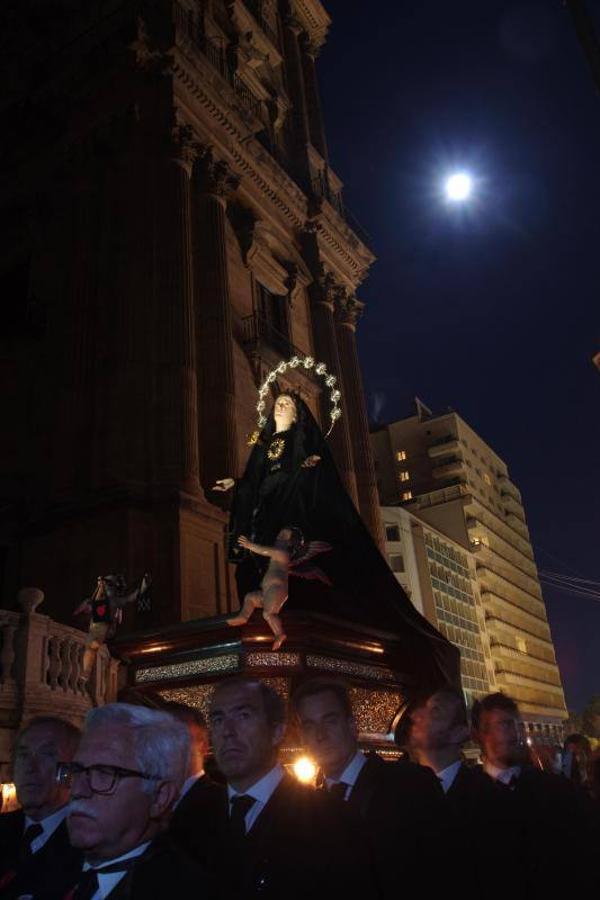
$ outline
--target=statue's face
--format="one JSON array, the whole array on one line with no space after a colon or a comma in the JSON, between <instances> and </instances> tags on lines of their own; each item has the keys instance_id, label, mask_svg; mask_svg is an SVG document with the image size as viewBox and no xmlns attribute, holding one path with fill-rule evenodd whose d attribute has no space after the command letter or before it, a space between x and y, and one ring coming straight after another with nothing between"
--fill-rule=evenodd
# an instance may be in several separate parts
<instances>
[{"instance_id":1,"label":"statue's face","mask_svg":"<svg viewBox=\"0 0 600 900\"><path fill-rule=\"evenodd\" d=\"M273 414L278 431L287 430L296 421L297 415L297 409L294 400L288 394L281 394L275 401Z\"/></svg>"}]
</instances>

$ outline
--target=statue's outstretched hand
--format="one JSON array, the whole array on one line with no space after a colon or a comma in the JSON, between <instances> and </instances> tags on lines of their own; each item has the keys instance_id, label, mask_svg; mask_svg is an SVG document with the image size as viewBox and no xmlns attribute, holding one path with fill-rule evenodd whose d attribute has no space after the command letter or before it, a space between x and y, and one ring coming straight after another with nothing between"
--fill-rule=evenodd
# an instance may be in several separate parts
<instances>
[{"instance_id":1,"label":"statue's outstretched hand","mask_svg":"<svg viewBox=\"0 0 600 900\"><path fill-rule=\"evenodd\" d=\"M232 478L225 478L216 481L215 485L213 486L212 490L220 492L226 492L232 489L235 485L235 480Z\"/></svg>"},{"instance_id":2,"label":"statue's outstretched hand","mask_svg":"<svg viewBox=\"0 0 600 900\"><path fill-rule=\"evenodd\" d=\"M321 457L318 455L312 455L307 457L302 464L302 467L313 467L317 465L320 461Z\"/></svg>"}]
</instances>

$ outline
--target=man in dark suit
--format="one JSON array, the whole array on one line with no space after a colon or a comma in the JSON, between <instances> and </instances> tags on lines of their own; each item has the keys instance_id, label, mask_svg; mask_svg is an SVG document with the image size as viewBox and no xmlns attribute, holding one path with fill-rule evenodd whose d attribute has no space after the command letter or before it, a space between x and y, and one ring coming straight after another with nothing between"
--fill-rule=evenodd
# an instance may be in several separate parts
<instances>
[{"instance_id":1,"label":"man in dark suit","mask_svg":"<svg viewBox=\"0 0 600 900\"><path fill-rule=\"evenodd\" d=\"M528 760L527 745L518 706L513 699L501 693L494 693L474 703L472 714L473 733L481 746L485 773L497 788L504 791L509 802L514 833L518 834L524 863L522 886L524 896L531 898L557 896L578 889L585 893L592 884L592 856L596 856L597 848L592 845L592 811L588 798L567 779L535 768Z\"/></svg>"},{"instance_id":2,"label":"man in dark suit","mask_svg":"<svg viewBox=\"0 0 600 900\"><path fill-rule=\"evenodd\" d=\"M376 755L366 756L358 747L358 730L347 688L342 683L330 678L315 678L302 684L294 695L293 702L304 746L319 765L325 780L324 786L330 794L335 795L362 824L364 834L370 845L380 897L397 898L400 883L403 889L416 888L426 893L438 885L439 860L444 856L447 839L443 799L437 781L430 771L408 762L388 763ZM429 865L432 850L438 856L438 866ZM444 875L446 889L453 873L446 868Z\"/></svg>"},{"instance_id":3,"label":"man in dark suit","mask_svg":"<svg viewBox=\"0 0 600 900\"><path fill-rule=\"evenodd\" d=\"M217 763L227 782L227 793L219 815L208 831L200 831L198 839L205 845L210 844L211 867L224 889L225 897L264 900L305 900L310 896L356 898L373 898L371 874L357 835L349 820L339 815L337 807L330 798L300 783L286 772L278 760L278 750L286 725L283 701L273 689L258 680L234 677L219 684L214 691L210 712L212 741Z\"/></svg>"},{"instance_id":4,"label":"man in dark suit","mask_svg":"<svg viewBox=\"0 0 600 900\"><path fill-rule=\"evenodd\" d=\"M61 768L61 776L71 784L71 798L67 823L72 844L84 853L84 862L80 873L65 896L70 900L162 900L170 895L185 897L196 895L212 900L216 895L204 870L186 857L164 832L165 817L178 797L189 767L190 747L187 729L167 713L138 706L115 703L91 711L88 715L81 743L72 763Z\"/></svg>"},{"instance_id":5,"label":"man in dark suit","mask_svg":"<svg viewBox=\"0 0 600 900\"><path fill-rule=\"evenodd\" d=\"M68 790L56 781L57 764L71 761L81 737L79 730L69 722L56 717L40 716L31 720L18 734L15 747L14 776L18 799L22 809L0 816L0 896L8 898L29 894L37 896L42 889L60 892L61 886L67 886L71 875L79 870L82 855L70 847L65 820L67 813Z\"/></svg>"},{"instance_id":6,"label":"man in dark suit","mask_svg":"<svg viewBox=\"0 0 600 900\"><path fill-rule=\"evenodd\" d=\"M461 752L470 735L466 708L462 694L452 688L443 688L423 697L410 714L409 743L412 757L421 765L435 773L444 796L450 824L450 858L465 858L469 860L469 882L474 893L478 896L489 900L513 895L522 881L523 850L520 841L516 838L510 801L504 790L500 790L486 775L481 766L468 766L462 761ZM498 865L499 852L503 865Z\"/></svg>"},{"instance_id":7,"label":"man in dark suit","mask_svg":"<svg viewBox=\"0 0 600 900\"><path fill-rule=\"evenodd\" d=\"M221 808L225 794L225 788L211 779L205 771L204 764L209 747L208 729L204 716L200 710L175 702L170 702L161 707L187 727L191 744L190 763L185 781L170 817L169 828L169 836L187 853L199 858L200 845L197 839L198 824L204 820L212 821L216 808Z\"/></svg>"}]
</instances>

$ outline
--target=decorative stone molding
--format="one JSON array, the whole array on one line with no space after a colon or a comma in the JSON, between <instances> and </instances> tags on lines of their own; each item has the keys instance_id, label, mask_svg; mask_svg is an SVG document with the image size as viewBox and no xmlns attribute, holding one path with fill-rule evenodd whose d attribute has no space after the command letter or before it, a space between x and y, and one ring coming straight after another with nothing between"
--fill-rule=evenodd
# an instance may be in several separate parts
<instances>
[{"instance_id":1,"label":"decorative stone molding","mask_svg":"<svg viewBox=\"0 0 600 900\"><path fill-rule=\"evenodd\" d=\"M35 588L21 588L17 594L17 601L25 614L28 615L35 612L44 600L44 593L42 590Z\"/></svg>"},{"instance_id":2,"label":"decorative stone molding","mask_svg":"<svg viewBox=\"0 0 600 900\"><path fill-rule=\"evenodd\" d=\"M195 156L194 174L197 179L198 186L202 192L214 195L225 202L240 185L240 178L233 173L228 163L223 160L215 159L213 148L209 145L196 143L194 146Z\"/></svg>"},{"instance_id":3,"label":"decorative stone molding","mask_svg":"<svg viewBox=\"0 0 600 900\"><path fill-rule=\"evenodd\" d=\"M338 288L336 295L336 319L342 325L349 327L354 330L364 311L365 304L357 299L356 296L349 294L345 288Z\"/></svg>"},{"instance_id":4,"label":"decorative stone molding","mask_svg":"<svg viewBox=\"0 0 600 900\"><path fill-rule=\"evenodd\" d=\"M186 123L178 121L172 128L169 137L169 151L172 159L179 164L191 175L192 167L198 154L197 145L194 140L194 135L192 127Z\"/></svg>"}]
</instances>

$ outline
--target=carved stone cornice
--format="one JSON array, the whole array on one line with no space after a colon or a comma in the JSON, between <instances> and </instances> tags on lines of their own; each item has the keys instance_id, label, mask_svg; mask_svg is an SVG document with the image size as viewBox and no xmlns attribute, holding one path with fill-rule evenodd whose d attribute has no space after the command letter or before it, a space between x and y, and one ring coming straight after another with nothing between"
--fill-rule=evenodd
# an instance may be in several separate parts
<instances>
[{"instance_id":1,"label":"carved stone cornice","mask_svg":"<svg viewBox=\"0 0 600 900\"><path fill-rule=\"evenodd\" d=\"M358 240L352 231L328 203L323 203L323 212L316 220L307 217L308 199L301 189L257 141L249 140L247 129L237 114L234 106L217 100L216 88L227 90L219 77L199 52L192 60L178 54L174 67L174 75L186 93L188 102L198 118L207 143L217 136L230 155L235 168L243 178L243 193L249 197L268 203L281 222L299 234L314 234L323 251L331 261L332 268L341 267L354 284L361 283L374 259L372 252ZM215 93L211 88L215 81Z\"/></svg>"},{"instance_id":2,"label":"carved stone cornice","mask_svg":"<svg viewBox=\"0 0 600 900\"><path fill-rule=\"evenodd\" d=\"M325 43L328 30L331 24L331 19L320 0L293 0L291 5L293 14L297 17L303 29L309 36L312 41L320 46Z\"/></svg>"},{"instance_id":3,"label":"carved stone cornice","mask_svg":"<svg viewBox=\"0 0 600 900\"><path fill-rule=\"evenodd\" d=\"M228 163L223 160L215 159L213 148L209 145L195 143L195 149L194 178L201 193L207 194L215 197L224 203L238 187L240 183L240 177L233 173Z\"/></svg>"}]
</instances>

